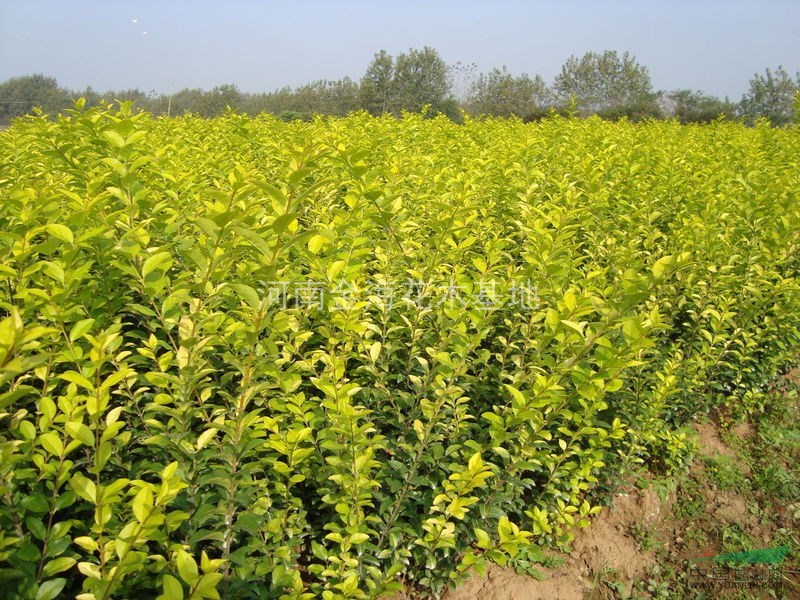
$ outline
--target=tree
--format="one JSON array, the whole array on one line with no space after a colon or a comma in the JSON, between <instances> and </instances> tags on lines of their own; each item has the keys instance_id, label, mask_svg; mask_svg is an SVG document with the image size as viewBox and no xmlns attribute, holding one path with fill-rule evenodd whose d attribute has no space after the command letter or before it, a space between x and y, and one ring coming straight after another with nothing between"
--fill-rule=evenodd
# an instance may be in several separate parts
<instances>
[{"instance_id":1,"label":"tree","mask_svg":"<svg viewBox=\"0 0 800 600\"><path fill-rule=\"evenodd\" d=\"M72 94L67 90L59 87L55 78L44 76L42 73L12 78L0 84L0 123L8 123L13 118L29 113L35 107L40 107L47 113L55 113L70 106Z\"/></svg>"},{"instance_id":2,"label":"tree","mask_svg":"<svg viewBox=\"0 0 800 600\"><path fill-rule=\"evenodd\" d=\"M467 100L470 94L476 78L478 74L476 63L465 63L458 61L447 66L450 93L457 102L462 102Z\"/></svg>"},{"instance_id":3,"label":"tree","mask_svg":"<svg viewBox=\"0 0 800 600\"><path fill-rule=\"evenodd\" d=\"M184 88L171 96L170 115L179 115L189 113L199 113L206 93L204 90L197 88L190 89Z\"/></svg>"},{"instance_id":4,"label":"tree","mask_svg":"<svg viewBox=\"0 0 800 600\"><path fill-rule=\"evenodd\" d=\"M361 81L360 90L360 105L373 115L380 115L391 111L394 98L394 59L384 50L380 50L374 57Z\"/></svg>"},{"instance_id":5,"label":"tree","mask_svg":"<svg viewBox=\"0 0 800 600\"><path fill-rule=\"evenodd\" d=\"M500 69L496 68L487 74L482 74L476 79L471 88L467 103L468 110L474 114L482 114L503 117L515 116L524 117L540 113L553 105L554 99L552 92L541 76L537 75L532 79L526 73L516 78L504 67Z\"/></svg>"},{"instance_id":6,"label":"tree","mask_svg":"<svg viewBox=\"0 0 800 600\"><path fill-rule=\"evenodd\" d=\"M793 106L794 110L794 119L796 123L800 124L800 90L799 88L795 94Z\"/></svg>"},{"instance_id":7,"label":"tree","mask_svg":"<svg viewBox=\"0 0 800 600\"><path fill-rule=\"evenodd\" d=\"M199 104L196 108L201 116L206 117L212 117L222 115L227 107L237 109L241 100L241 95L236 85L232 84L225 84L220 86L216 86L211 90L202 94Z\"/></svg>"},{"instance_id":8,"label":"tree","mask_svg":"<svg viewBox=\"0 0 800 600\"><path fill-rule=\"evenodd\" d=\"M358 108L359 94L358 85L346 77L340 80L321 80L295 88L289 109L309 116L315 114L322 114L343 116Z\"/></svg>"},{"instance_id":9,"label":"tree","mask_svg":"<svg viewBox=\"0 0 800 600\"><path fill-rule=\"evenodd\" d=\"M726 99L722 100L715 96L706 94L701 91L694 91L687 89L679 89L668 92L662 92L658 99L659 107L664 116L677 119L680 123L708 123L720 117L731 118L735 115L735 105Z\"/></svg>"},{"instance_id":10,"label":"tree","mask_svg":"<svg viewBox=\"0 0 800 600\"><path fill-rule=\"evenodd\" d=\"M388 113L398 114L403 110L417 112L426 106L430 106L429 114L453 114L454 101L450 96L450 82L448 76L448 67L436 50L427 46L420 50L411 49L406 53L399 54L395 59L384 50L376 53L361 81L359 97L360 106L375 116Z\"/></svg>"},{"instance_id":11,"label":"tree","mask_svg":"<svg viewBox=\"0 0 800 600\"><path fill-rule=\"evenodd\" d=\"M395 97L395 111L402 109L418 113L425 105L430 105L434 111L438 110L449 95L450 89L447 66L435 49L426 46L421 50L410 49L408 53L398 55L395 64L393 86Z\"/></svg>"},{"instance_id":12,"label":"tree","mask_svg":"<svg viewBox=\"0 0 800 600\"><path fill-rule=\"evenodd\" d=\"M631 116L639 116L650 113L657 114L655 99L648 69L640 64L627 51L620 57L616 51L607 50L601 54L588 51L581 59L571 56L562 67L561 73L555 78L554 87L562 102L566 103L574 96L581 114L599 114L612 117L627 114Z\"/></svg>"},{"instance_id":13,"label":"tree","mask_svg":"<svg viewBox=\"0 0 800 600\"><path fill-rule=\"evenodd\" d=\"M783 67L779 66L774 72L767 68L764 74L755 74L751 80L749 90L743 97L740 104L740 111L750 124L758 117L766 117L775 125L783 125L791 122L793 117L793 103L795 95L800 88L800 73L796 73L794 80Z\"/></svg>"}]
</instances>

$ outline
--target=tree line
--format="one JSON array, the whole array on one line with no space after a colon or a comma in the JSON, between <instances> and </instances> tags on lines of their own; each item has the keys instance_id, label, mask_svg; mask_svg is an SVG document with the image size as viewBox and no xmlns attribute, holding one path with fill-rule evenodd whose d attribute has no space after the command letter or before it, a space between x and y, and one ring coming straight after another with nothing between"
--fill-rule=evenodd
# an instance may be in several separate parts
<instances>
[{"instance_id":1,"label":"tree line","mask_svg":"<svg viewBox=\"0 0 800 600\"><path fill-rule=\"evenodd\" d=\"M536 120L555 112L582 116L597 115L609 119L674 118L683 123L703 123L719 118L742 119L749 123L763 117L779 126L789 123L800 110L800 72L793 77L783 67L757 74L750 80L748 90L738 102L690 89L659 91L653 89L649 70L628 53L610 50L569 57L550 85L539 75L513 74L504 67L478 74L475 65L447 64L434 48L424 47L393 56L382 50L375 55L361 79L320 80L294 88L286 87L265 93L244 93L231 83L208 90L187 88L173 94L146 93L138 89L98 92L89 87L79 92L60 87L55 78L39 74L14 77L0 84L0 123L6 124L15 117L26 114L36 107L53 114L68 108L75 97L85 97L89 105L114 100L133 100L139 109L162 115L197 114L204 117L217 116L229 108L248 114L273 113L286 120L310 118L313 114L344 115L355 110L365 110L374 115L425 111L428 116L443 114L455 121L461 121L464 112L476 116L518 117L527 120Z\"/></svg>"}]
</instances>

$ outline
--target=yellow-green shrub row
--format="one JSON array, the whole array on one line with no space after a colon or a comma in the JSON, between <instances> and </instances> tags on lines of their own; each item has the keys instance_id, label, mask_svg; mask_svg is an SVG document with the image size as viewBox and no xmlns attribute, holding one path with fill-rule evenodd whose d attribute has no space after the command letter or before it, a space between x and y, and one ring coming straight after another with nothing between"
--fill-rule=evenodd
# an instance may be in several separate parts
<instances>
[{"instance_id":1,"label":"yellow-green shrub row","mask_svg":"<svg viewBox=\"0 0 800 600\"><path fill-rule=\"evenodd\" d=\"M312 598L366 598L391 590L399 581L436 592L473 565L536 560L542 548L568 542L575 526L586 526L612 482L643 459L678 468L689 447L679 425L709 410L730 418L762 409L766 387L797 351L799 335L800 138L797 131L723 123L700 127L664 122L637 124L555 118L538 123L372 118L364 115L287 124L270 117L154 119L123 107L76 111L56 122L28 117L0 135L0 486L0 580L11 598Z\"/></svg>"}]
</instances>

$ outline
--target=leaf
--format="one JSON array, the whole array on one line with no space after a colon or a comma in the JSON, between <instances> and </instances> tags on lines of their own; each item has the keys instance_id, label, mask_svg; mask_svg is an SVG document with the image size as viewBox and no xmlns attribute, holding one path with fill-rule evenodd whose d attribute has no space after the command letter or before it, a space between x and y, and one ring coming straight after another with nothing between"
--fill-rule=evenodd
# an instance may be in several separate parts
<instances>
[{"instance_id":1,"label":"leaf","mask_svg":"<svg viewBox=\"0 0 800 600\"><path fill-rule=\"evenodd\" d=\"M350 542L353 544L361 544L367 542L369 539L369 535L365 533L358 532L350 535Z\"/></svg>"},{"instance_id":2,"label":"leaf","mask_svg":"<svg viewBox=\"0 0 800 600\"><path fill-rule=\"evenodd\" d=\"M513 386L509 384L504 384L505 388L520 407L525 406L526 400L522 392Z\"/></svg>"},{"instance_id":3,"label":"leaf","mask_svg":"<svg viewBox=\"0 0 800 600\"><path fill-rule=\"evenodd\" d=\"M61 456L64 451L64 445L59 435L54 431L50 431L40 436L38 440L39 444L49 453L54 456Z\"/></svg>"},{"instance_id":4,"label":"leaf","mask_svg":"<svg viewBox=\"0 0 800 600\"><path fill-rule=\"evenodd\" d=\"M236 233L258 250L259 250L264 257L271 259L272 257L273 248L268 244L264 237L253 231L242 227L232 227L231 230Z\"/></svg>"},{"instance_id":5,"label":"leaf","mask_svg":"<svg viewBox=\"0 0 800 600\"><path fill-rule=\"evenodd\" d=\"M82 375L74 371L68 371L58 376L59 378L64 380L75 384L86 389L92 393L95 389L92 383Z\"/></svg>"},{"instance_id":6,"label":"leaf","mask_svg":"<svg viewBox=\"0 0 800 600\"><path fill-rule=\"evenodd\" d=\"M561 320L559 314L556 310L551 308L547 310L545 321L548 326L552 329L555 330L558 326Z\"/></svg>"},{"instance_id":7,"label":"leaf","mask_svg":"<svg viewBox=\"0 0 800 600\"><path fill-rule=\"evenodd\" d=\"M86 577L91 579L95 579L99 580L103 578L99 568L96 564L88 562L80 562L77 566L79 571Z\"/></svg>"},{"instance_id":8,"label":"leaf","mask_svg":"<svg viewBox=\"0 0 800 600\"><path fill-rule=\"evenodd\" d=\"M114 131L110 130L104 130L101 135L114 146L120 148L124 147L126 144L125 139L118 133Z\"/></svg>"},{"instance_id":9,"label":"leaf","mask_svg":"<svg viewBox=\"0 0 800 600\"><path fill-rule=\"evenodd\" d=\"M298 213L294 212L288 212L290 213L283 214L275 218L271 225L272 229L277 233L281 233L287 229L294 220L298 217Z\"/></svg>"},{"instance_id":10,"label":"leaf","mask_svg":"<svg viewBox=\"0 0 800 600\"><path fill-rule=\"evenodd\" d=\"M67 570L73 567L77 563L76 559L69 557L61 557L47 563L42 570L42 577L49 577Z\"/></svg>"},{"instance_id":11,"label":"leaf","mask_svg":"<svg viewBox=\"0 0 800 600\"><path fill-rule=\"evenodd\" d=\"M154 499L152 490L148 487L143 487L137 494L132 502L131 506L135 517L141 523L145 523L152 513L154 505Z\"/></svg>"},{"instance_id":12,"label":"leaf","mask_svg":"<svg viewBox=\"0 0 800 600\"><path fill-rule=\"evenodd\" d=\"M113 157L105 157L100 160L106 164L112 167L118 174L123 176L127 174L127 169L122 161Z\"/></svg>"},{"instance_id":13,"label":"leaf","mask_svg":"<svg viewBox=\"0 0 800 600\"><path fill-rule=\"evenodd\" d=\"M93 504L96 504L96 497L97 491L95 483L83 475L78 473L70 479L70 486L81 498Z\"/></svg>"},{"instance_id":14,"label":"leaf","mask_svg":"<svg viewBox=\"0 0 800 600\"><path fill-rule=\"evenodd\" d=\"M31 440L35 439L37 432L35 425L29 421L21 421L18 426L19 431L26 440Z\"/></svg>"},{"instance_id":15,"label":"leaf","mask_svg":"<svg viewBox=\"0 0 800 600\"><path fill-rule=\"evenodd\" d=\"M208 598L214 600L219 600L220 597L218 592L216 591L216 587L223 578L223 573L206 573L197 584L195 591L199 594L201 598Z\"/></svg>"},{"instance_id":16,"label":"leaf","mask_svg":"<svg viewBox=\"0 0 800 600\"><path fill-rule=\"evenodd\" d=\"M491 542L489 534L484 530L480 528L476 527L473 529L477 546L482 549L487 550L491 547Z\"/></svg>"},{"instance_id":17,"label":"leaf","mask_svg":"<svg viewBox=\"0 0 800 600\"><path fill-rule=\"evenodd\" d=\"M14 389L0 395L0 409L1 409L26 396L34 394L38 391L34 388L26 385L21 385Z\"/></svg>"},{"instance_id":18,"label":"leaf","mask_svg":"<svg viewBox=\"0 0 800 600\"><path fill-rule=\"evenodd\" d=\"M180 549L176 553L175 559L178 572L182 580L191 586L199 579L198 567L193 557L184 550Z\"/></svg>"},{"instance_id":19,"label":"leaf","mask_svg":"<svg viewBox=\"0 0 800 600\"><path fill-rule=\"evenodd\" d=\"M172 264L171 254L168 252L159 252L146 259L142 267L142 277L145 278L151 273L156 270L167 271Z\"/></svg>"},{"instance_id":20,"label":"leaf","mask_svg":"<svg viewBox=\"0 0 800 600\"><path fill-rule=\"evenodd\" d=\"M326 241L325 237L318 234L314 234L309 240L307 244L308 250L313 254L317 255L322 248Z\"/></svg>"},{"instance_id":21,"label":"leaf","mask_svg":"<svg viewBox=\"0 0 800 600\"><path fill-rule=\"evenodd\" d=\"M92 325L94 324L95 320L90 318L79 321L73 325L69 334L69 338L71 342L75 341L91 330Z\"/></svg>"},{"instance_id":22,"label":"leaf","mask_svg":"<svg viewBox=\"0 0 800 600\"><path fill-rule=\"evenodd\" d=\"M72 244L74 243L74 236L70 228L62 224L51 223L45 225L44 229L51 235L62 241Z\"/></svg>"},{"instance_id":23,"label":"leaf","mask_svg":"<svg viewBox=\"0 0 800 600\"><path fill-rule=\"evenodd\" d=\"M235 291L254 311L259 311L261 304L261 299L256 291L249 285L238 283L229 283L229 287Z\"/></svg>"},{"instance_id":24,"label":"leaf","mask_svg":"<svg viewBox=\"0 0 800 600\"><path fill-rule=\"evenodd\" d=\"M674 261L674 257L671 255L667 255L662 257L655 262L651 268L652 274L657 279L662 279L667 272L668 268L672 265Z\"/></svg>"},{"instance_id":25,"label":"leaf","mask_svg":"<svg viewBox=\"0 0 800 600\"><path fill-rule=\"evenodd\" d=\"M97 542L93 538L86 536L82 536L74 539L73 542L81 548L91 553L96 552L99 548Z\"/></svg>"},{"instance_id":26,"label":"leaf","mask_svg":"<svg viewBox=\"0 0 800 600\"><path fill-rule=\"evenodd\" d=\"M196 444L197 451L203 449L216 434L219 429L211 427L213 428L208 429L199 435Z\"/></svg>"},{"instance_id":27,"label":"leaf","mask_svg":"<svg viewBox=\"0 0 800 600\"><path fill-rule=\"evenodd\" d=\"M95 443L95 436L91 429L85 424L77 422L68 422L65 426L66 431L70 436L79 441L86 446L93 447Z\"/></svg>"},{"instance_id":28,"label":"leaf","mask_svg":"<svg viewBox=\"0 0 800 600\"><path fill-rule=\"evenodd\" d=\"M35 600L55 600L59 595L65 586L67 581L65 578L58 578L46 581L39 586L35 596Z\"/></svg>"},{"instance_id":29,"label":"leaf","mask_svg":"<svg viewBox=\"0 0 800 600\"><path fill-rule=\"evenodd\" d=\"M378 360L382 347L381 342L377 341L370 345L369 350L369 354L372 361L375 362Z\"/></svg>"},{"instance_id":30,"label":"leaf","mask_svg":"<svg viewBox=\"0 0 800 600\"><path fill-rule=\"evenodd\" d=\"M184 591L183 587L178 579L171 575L165 574L162 581L163 589L163 600L183 600L184 596Z\"/></svg>"}]
</instances>

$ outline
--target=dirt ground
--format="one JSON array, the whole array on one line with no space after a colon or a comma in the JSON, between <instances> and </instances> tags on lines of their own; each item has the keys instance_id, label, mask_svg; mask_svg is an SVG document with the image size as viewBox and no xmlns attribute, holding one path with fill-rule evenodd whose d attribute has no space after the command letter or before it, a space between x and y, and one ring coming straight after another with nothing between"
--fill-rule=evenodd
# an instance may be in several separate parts
<instances>
[{"instance_id":1,"label":"dirt ground","mask_svg":"<svg viewBox=\"0 0 800 600\"><path fill-rule=\"evenodd\" d=\"M705 556L712 556L724 551L719 532L740 530L745 532L751 548L774 545L775 532L783 519L777 518L778 525L765 519L748 493L739 490L715 485L711 473L715 460L727 461L745 478L750 475L750 465L722 440L720 429L714 423L699 423L695 426L698 453L687 479L687 487L658 494L654 486L643 480L624 493L616 494L610 507L605 508L589 528L578 532L572 552L561 566L548 572L542 569L547 579L541 580L518 574L511 569L491 566L484 577L473 576L456 589L444 594L444 600L603 600L613 598L674 597L676 581L685 575L689 561ZM652 574L665 566L672 580L661 582L662 596L652 586ZM740 425L731 429L730 435L745 441L755 434L750 425ZM677 500L687 506L675 506Z\"/></svg>"},{"instance_id":2,"label":"dirt ground","mask_svg":"<svg viewBox=\"0 0 800 600\"><path fill-rule=\"evenodd\" d=\"M573 550L563 565L546 574L547 578L540 581L528 576L520 575L509 569L493 566L489 568L485 577L471 577L457 589L444 595L445 600L583 600L591 595L596 586L595 577L604 571L613 570L622 581L632 581L642 577L655 561L653 552L642 552L628 530L636 523L654 524L661 521L669 511L669 498L663 506L654 490L635 488L628 493L615 495L613 505L605 510L595 519L590 527L579 532L573 545Z\"/></svg>"}]
</instances>

